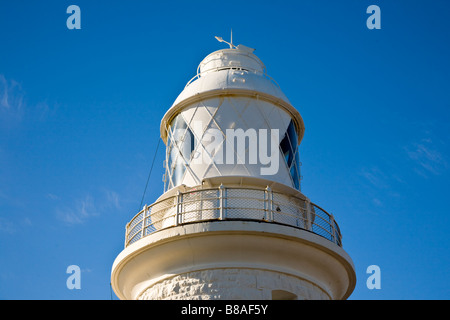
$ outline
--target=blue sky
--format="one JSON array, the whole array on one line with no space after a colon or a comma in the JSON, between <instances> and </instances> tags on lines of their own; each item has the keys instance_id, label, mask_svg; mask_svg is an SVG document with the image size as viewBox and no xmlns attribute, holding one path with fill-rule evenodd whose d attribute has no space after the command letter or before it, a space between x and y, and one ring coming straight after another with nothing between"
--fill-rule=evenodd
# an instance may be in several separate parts
<instances>
[{"instance_id":1,"label":"blue sky","mask_svg":"<svg viewBox=\"0 0 450 320\"><path fill-rule=\"evenodd\" d=\"M354 261L358 282L351 299L450 299L450 252L448 203L450 186L450 89L449 2L442 0L399 1L363 0L326 1L81 1L0 1L0 299L110 299L110 270L115 257L123 248L125 224L137 213L159 136L160 120L207 54L225 47L214 39L216 35L228 40L231 27L235 43L257 48L255 52L304 119L306 130L301 146L302 190L312 201L334 214L343 234L343 245ZM162 182L164 150L161 142L145 199L149 205L164 191ZM66 288L66 267L74 264L81 267L81 290ZM366 27L367 7L372 4L381 7L381 30L370 30ZM81 31L66 28L67 7L72 4L81 7ZM368 290L366 268L374 264L381 268L381 290Z\"/></svg>"}]
</instances>

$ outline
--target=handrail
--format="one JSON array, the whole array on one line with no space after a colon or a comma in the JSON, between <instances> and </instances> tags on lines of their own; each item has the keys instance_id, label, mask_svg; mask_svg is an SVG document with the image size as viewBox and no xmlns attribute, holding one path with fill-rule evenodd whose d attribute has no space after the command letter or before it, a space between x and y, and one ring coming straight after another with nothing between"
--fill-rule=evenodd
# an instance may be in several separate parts
<instances>
[{"instance_id":1,"label":"handrail","mask_svg":"<svg viewBox=\"0 0 450 320\"><path fill-rule=\"evenodd\" d=\"M203 74L208 73L215 70L216 71L226 70L228 69L246 71L251 72L256 74L260 74L265 77L269 79L271 81L279 88L280 88L279 84L270 76L265 72L263 73L255 69L250 68L246 68L235 66L234 67L226 66L227 67L221 66L223 67L219 67L211 68L199 73L197 70L197 74L188 81L184 89L185 89L193 82L198 78L200 78Z\"/></svg>"},{"instance_id":2,"label":"handrail","mask_svg":"<svg viewBox=\"0 0 450 320\"><path fill-rule=\"evenodd\" d=\"M338 246L342 246L342 236L338 225L333 216L320 207L304 199L272 191L270 188L244 188L219 186L219 188L212 188L187 191L183 193L179 192L175 195L158 201L149 206L145 206L139 213L134 216L126 226L125 247L157 231L171 227L196 222L215 220L250 220L281 224L309 231L325 238L333 242Z\"/></svg>"}]
</instances>

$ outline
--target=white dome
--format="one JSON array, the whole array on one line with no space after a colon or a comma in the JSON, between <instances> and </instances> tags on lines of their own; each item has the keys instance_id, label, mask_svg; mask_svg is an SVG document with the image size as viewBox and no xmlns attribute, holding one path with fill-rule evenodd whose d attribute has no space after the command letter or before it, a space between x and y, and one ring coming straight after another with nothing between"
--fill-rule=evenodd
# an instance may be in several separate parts
<instances>
[{"instance_id":1,"label":"white dome","mask_svg":"<svg viewBox=\"0 0 450 320\"><path fill-rule=\"evenodd\" d=\"M224 69L214 72L208 72L187 85L174 102L173 107L184 100L197 94L219 89L237 89L260 92L268 94L283 100L288 103L290 103L288 99L277 85L268 78L246 70L232 69Z\"/></svg>"},{"instance_id":2,"label":"white dome","mask_svg":"<svg viewBox=\"0 0 450 320\"><path fill-rule=\"evenodd\" d=\"M219 89L238 89L259 92L269 94L290 104L287 98L276 83L265 72L265 66L257 56L245 49L240 50L238 45L238 49L226 49L217 51L210 54L201 62L198 68L199 72L186 86L175 101L172 107L178 104L184 100L197 94Z\"/></svg>"},{"instance_id":3,"label":"white dome","mask_svg":"<svg viewBox=\"0 0 450 320\"><path fill-rule=\"evenodd\" d=\"M166 143L168 126L172 120L180 111L198 101L218 96L228 96L232 95L251 96L257 99L264 99L281 107L287 111L295 121L300 143L304 132L304 126L302 118L300 114L292 105L277 83L266 73L266 69L263 63L257 56L253 54L254 49L249 48L239 44L236 48L219 50L212 53L207 56L202 60L197 69L197 75L190 80L163 117L160 129L162 139Z\"/></svg>"},{"instance_id":4,"label":"white dome","mask_svg":"<svg viewBox=\"0 0 450 320\"><path fill-rule=\"evenodd\" d=\"M265 71L265 67L261 60L257 56L252 53L255 50L241 45L240 45L235 49L225 49L216 51L206 56L200 64L198 70L203 74L207 72L215 71L222 68L242 68L256 72L262 75Z\"/></svg>"}]
</instances>

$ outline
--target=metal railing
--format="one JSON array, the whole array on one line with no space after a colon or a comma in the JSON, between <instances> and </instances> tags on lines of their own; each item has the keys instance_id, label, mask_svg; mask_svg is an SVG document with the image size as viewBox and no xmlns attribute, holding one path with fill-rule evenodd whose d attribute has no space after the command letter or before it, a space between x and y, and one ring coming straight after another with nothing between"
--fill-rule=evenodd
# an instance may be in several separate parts
<instances>
[{"instance_id":1,"label":"metal railing","mask_svg":"<svg viewBox=\"0 0 450 320\"><path fill-rule=\"evenodd\" d=\"M212 220L250 220L281 224L310 231L327 239L342 247L340 230L333 216L318 206L304 199L272 191L269 187L265 189L229 187L221 186L216 188L193 190L183 193L179 192L175 195L159 201L149 206L145 206L126 226L125 247L159 230L184 224Z\"/></svg>"},{"instance_id":2,"label":"metal railing","mask_svg":"<svg viewBox=\"0 0 450 320\"><path fill-rule=\"evenodd\" d=\"M186 89L192 82L193 82L199 78L200 78L205 74L215 70L216 71L228 70L230 69L232 70L245 72L257 74L262 76L265 77L272 82L280 89L280 85L270 76L266 73L264 68L264 72L261 72L255 69L242 67L238 66L220 66L222 67L217 67L211 68L202 72L199 72L199 68L198 67L197 74L190 79L185 86Z\"/></svg>"}]
</instances>

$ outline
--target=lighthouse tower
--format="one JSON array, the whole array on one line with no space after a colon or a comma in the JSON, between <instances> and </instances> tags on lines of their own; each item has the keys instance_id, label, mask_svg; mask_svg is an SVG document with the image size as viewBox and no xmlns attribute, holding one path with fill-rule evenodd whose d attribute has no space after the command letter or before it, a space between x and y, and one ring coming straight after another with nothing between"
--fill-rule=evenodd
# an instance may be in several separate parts
<instances>
[{"instance_id":1,"label":"lighthouse tower","mask_svg":"<svg viewBox=\"0 0 450 320\"><path fill-rule=\"evenodd\" d=\"M215 51L201 61L195 77L191 79L161 120L161 137L166 145L164 192L153 204L146 206L126 224L125 247L113 263L111 278L112 287L119 298L126 299L347 299L355 288L356 278L352 260L342 247L342 236L335 217L314 203L301 192L299 146L304 133L304 125L301 115L291 104L275 81L267 75L265 66L249 47L229 43L230 48Z\"/></svg>"}]
</instances>

